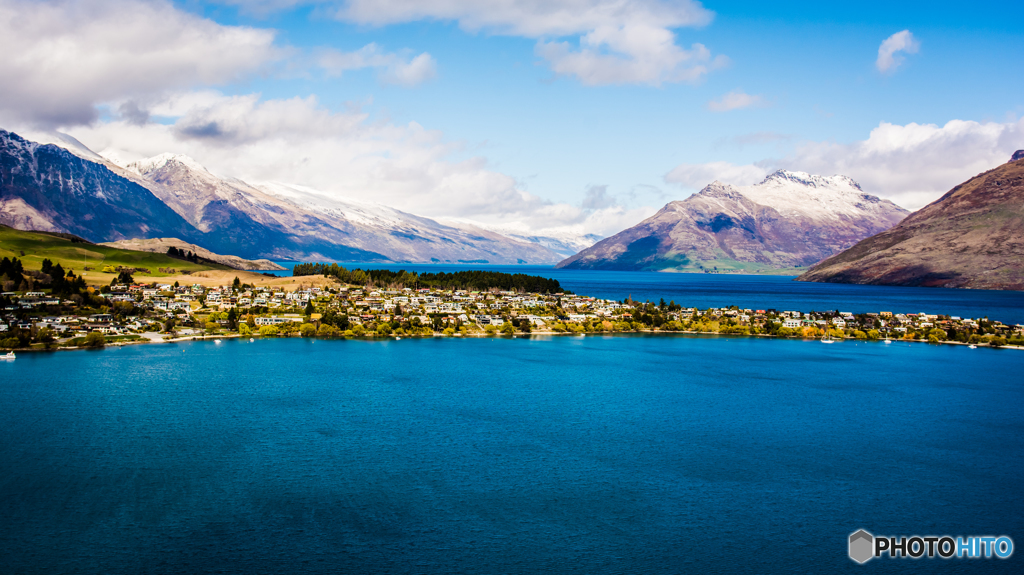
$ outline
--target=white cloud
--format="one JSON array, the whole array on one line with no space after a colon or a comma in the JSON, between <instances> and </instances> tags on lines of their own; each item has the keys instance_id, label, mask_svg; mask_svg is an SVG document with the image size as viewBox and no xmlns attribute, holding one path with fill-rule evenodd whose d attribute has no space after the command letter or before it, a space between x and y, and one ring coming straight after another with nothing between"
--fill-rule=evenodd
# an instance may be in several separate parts
<instances>
[{"instance_id":1,"label":"white cloud","mask_svg":"<svg viewBox=\"0 0 1024 575\"><path fill-rule=\"evenodd\" d=\"M724 66L729 62L724 56L713 57L705 46L696 43L688 49L676 45L673 28L705 26L714 16L698 2L690 0L668 2L661 0L439 0L431 2L416 0L348 0L337 10L337 17L345 21L378 26L422 20L456 21L465 31L537 38L536 53L547 61L557 75L574 77L586 85L627 84L659 85L663 83L698 81L711 70ZM579 35L578 47L570 42L557 39Z\"/></svg>"},{"instance_id":2,"label":"white cloud","mask_svg":"<svg viewBox=\"0 0 1024 575\"><path fill-rule=\"evenodd\" d=\"M319 58L319 65L331 75L340 75L347 71L374 68L381 70L380 80L388 83L406 86L415 86L436 77L436 62L430 54L423 53L411 58L395 53L383 52L377 44L371 43L354 52L342 52L331 49L322 51Z\"/></svg>"},{"instance_id":3,"label":"white cloud","mask_svg":"<svg viewBox=\"0 0 1024 575\"><path fill-rule=\"evenodd\" d=\"M69 129L70 134L104 155L132 159L168 152L188 154L216 173L252 182L277 181L306 186L337 196L375 202L434 218L468 218L493 224L520 222L534 230L577 226L589 232L606 233L625 221L635 224L650 208L624 208L605 194L591 193L580 206L550 202L525 191L514 178L491 169L486 159L478 156L459 161L451 159L463 146L445 140L440 132L428 130L413 122L405 125L371 122L367 114L359 110L336 113L321 107L315 97L262 100L259 95L229 96L209 91L177 94L151 106L157 116L174 116L172 123L135 123L122 119Z\"/></svg>"},{"instance_id":4,"label":"white cloud","mask_svg":"<svg viewBox=\"0 0 1024 575\"><path fill-rule=\"evenodd\" d=\"M768 104L761 95L751 95L738 90L728 93L716 100L708 102L707 106L709 110L716 112L721 112L752 107L763 107Z\"/></svg>"},{"instance_id":5,"label":"white cloud","mask_svg":"<svg viewBox=\"0 0 1024 575\"><path fill-rule=\"evenodd\" d=\"M1024 119L1004 123L954 120L942 125L912 123L905 125L882 123L870 133L867 139L847 144L828 142L807 142L799 145L793 153L782 159L767 159L755 164L735 165L724 162L701 164L682 164L665 176L666 181L692 188L700 188L714 179L736 184L752 183L772 169L783 168L824 175L843 174L851 177L861 185L865 192L889 199L908 209L917 209L937 199L955 186L980 173L1007 162L1014 151L1024 147Z\"/></svg>"},{"instance_id":6,"label":"white cloud","mask_svg":"<svg viewBox=\"0 0 1024 575\"><path fill-rule=\"evenodd\" d=\"M897 53L901 52L912 54L917 53L920 45L909 30L903 30L892 35L883 41L879 47L876 63L877 69L883 73L893 73L899 65L903 62L904 58Z\"/></svg>"},{"instance_id":7,"label":"white cloud","mask_svg":"<svg viewBox=\"0 0 1024 575\"><path fill-rule=\"evenodd\" d=\"M735 165L728 162L720 161L701 164L680 164L670 171L664 178L666 182L677 184L690 189L699 189L716 180L728 184L740 186L753 184L762 180L768 172L764 168L753 165Z\"/></svg>"},{"instance_id":8,"label":"white cloud","mask_svg":"<svg viewBox=\"0 0 1024 575\"><path fill-rule=\"evenodd\" d=\"M178 10L167 1L142 2L135 0L0 0L0 74L4 86L0 93L0 119L44 125L76 124L93 121L98 115L96 105L112 101L150 98L167 90L229 83L258 71L283 56L274 45L274 31L224 25ZM138 121L145 111L129 107L124 109Z\"/></svg>"}]
</instances>

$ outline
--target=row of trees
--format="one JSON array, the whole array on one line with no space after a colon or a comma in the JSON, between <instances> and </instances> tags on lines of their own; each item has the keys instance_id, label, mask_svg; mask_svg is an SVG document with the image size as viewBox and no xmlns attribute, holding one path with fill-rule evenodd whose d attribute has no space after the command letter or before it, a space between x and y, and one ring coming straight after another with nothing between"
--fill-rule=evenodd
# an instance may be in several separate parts
<instances>
[{"instance_id":1,"label":"row of trees","mask_svg":"<svg viewBox=\"0 0 1024 575\"><path fill-rule=\"evenodd\" d=\"M343 283L355 285L407 287L412 289L425 288L484 291L495 289L511 291L548 294L553 293L567 293L555 279L523 274L510 274L501 272L480 270L469 270L453 272L422 273L406 271L347 269L337 264L313 263L303 263L293 266L293 276L322 275L336 278Z\"/></svg>"},{"instance_id":2,"label":"row of trees","mask_svg":"<svg viewBox=\"0 0 1024 575\"><path fill-rule=\"evenodd\" d=\"M197 254L190 251L186 251L173 246L170 246L167 251L167 255L174 258L181 259L194 263L199 263L200 258Z\"/></svg>"}]
</instances>

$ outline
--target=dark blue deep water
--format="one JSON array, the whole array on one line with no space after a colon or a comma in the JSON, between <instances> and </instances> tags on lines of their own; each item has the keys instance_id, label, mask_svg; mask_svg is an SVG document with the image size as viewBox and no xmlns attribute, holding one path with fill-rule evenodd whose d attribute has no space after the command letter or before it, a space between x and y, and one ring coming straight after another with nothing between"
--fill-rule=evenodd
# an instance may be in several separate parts
<instances>
[{"instance_id":1,"label":"dark blue deep water","mask_svg":"<svg viewBox=\"0 0 1024 575\"><path fill-rule=\"evenodd\" d=\"M15 573L639 573L1021 573L1024 551L1006 560L875 560L861 567L846 558L846 537L860 527L877 534L1008 535L1024 546L1024 394L1020 375L1024 352L920 344L836 343L706 337L606 337L362 341L259 340L147 345L91 352L21 353L15 362L0 363L0 573Z\"/></svg>"},{"instance_id":2,"label":"dark blue deep water","mask_svg":"<svg viewBox=\"0 0 1024 575\"><path fill-rule=\"evenodd\" d=\"M620 301L631 295L634 300L658 302L662 298L690 307L707 308L737 305L744 308L807 311L835 310L854 313L879 312L944 314L972 318L986 317L1012 324L1024 324L1024 292L1016 291L974 290L833 284L798 282L791 276L693 274L649 272L630 272L556 269L549 266L475 266L457 265L341 263L348 268L406 270L420 272L448 272L471 269L478 269L543 276L557 279L564 288L579 294ZM278 274L290 275L294 262L278 262L289 269Z\"/></svg>"}]
</instances>

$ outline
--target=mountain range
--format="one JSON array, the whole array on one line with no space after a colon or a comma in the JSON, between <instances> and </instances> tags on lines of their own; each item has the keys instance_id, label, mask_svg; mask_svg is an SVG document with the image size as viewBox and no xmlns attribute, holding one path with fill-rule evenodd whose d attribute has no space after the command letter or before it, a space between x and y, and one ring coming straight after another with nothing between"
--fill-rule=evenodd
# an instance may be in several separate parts
<instances>
[{"instance_id":1,"label":"mountain range","mask_svg":"<svg viewBox=\"0 0 1024 575\"><path fill-rule=\"evenodd\" d=\"M220 254L230 254L249 259L512 264L551 264L568 256L566 238L506 235L469 223L444 223L377 204L338 198L310 188L276 182L250 184L237 179L219 177L186 155L166 154L129 163L115 163L64 137L59 145L33 143L11 132L0 130L0 222L17 228L74 233L95 242L156 238L177 238ZM577 245L588 240L574 237Z\"/></svg>"},{"instance_id":2,"label":"mountain range","mask_svg":"<svg viewBox=\"0 0 1024 575\"><path fill-rule=\"evenodd\" d=\"M845 176L822 177L801 172L779 170L753 186L733 186L716 181L684 200L670 202L654 215L633 227L601 241L558 264L558 268L621 270L749 272L781 272L806 267L853 245L864 238L888 229L902 220L909 212L887 200L865 193L856 182Z\"/></svg>"},{"instance_id":3,"label":"mountain range","mask_svg":"<svg viewBox=\"0 0 1024 575\"><path fill-rule=\"evenodd\" d=\"M805 281L866 284L1024 290L1024 149L1015 153L1009 162L975 177L955 187L936 201L916 212L891 229L861 241L851 248L819 263L797 279Z\"/></svg>"}]
</instances>

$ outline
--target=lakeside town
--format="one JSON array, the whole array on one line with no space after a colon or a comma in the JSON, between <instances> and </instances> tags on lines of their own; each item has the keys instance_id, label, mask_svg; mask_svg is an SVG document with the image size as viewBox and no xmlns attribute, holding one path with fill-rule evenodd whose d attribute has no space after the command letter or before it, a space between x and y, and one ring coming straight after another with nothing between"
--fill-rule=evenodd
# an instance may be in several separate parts
<instances>
[{"instance_id":1,"label":"lakeside town","mask_svg":"<svg viewBox=\"0 0 1024 575\"><path fill-rule=\"evenodd\" d=\"M519 336L534 334L647 333L686 333L816 339L899 340L991 346L1024 346L1024 325L1009 325L990 318L967 318L933 313L884 311L857 313L840 311L802 311L732 307L700 309L673 302L614 301L568 293L554 280L489 272L471 272L478 282L508 283L511 278L544 286L545 292L516 289L463 289L405 286L427 276L377 270L367 272L305 263L309 272L325 272L294 277L292 286L255 286L236 278L228 285L137 282L126 269L109 286L89 287L71 271L47 288L5 291L0 296L0 347L7 349L52 349L93 347L197 338L294 336L329 338Z\"/></svg>"}]
</instances>

